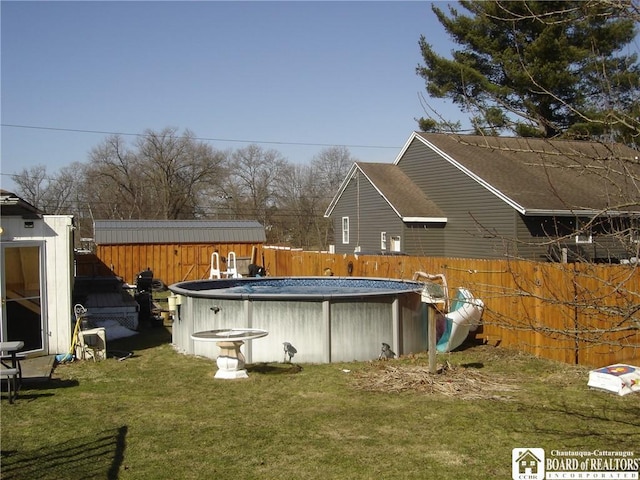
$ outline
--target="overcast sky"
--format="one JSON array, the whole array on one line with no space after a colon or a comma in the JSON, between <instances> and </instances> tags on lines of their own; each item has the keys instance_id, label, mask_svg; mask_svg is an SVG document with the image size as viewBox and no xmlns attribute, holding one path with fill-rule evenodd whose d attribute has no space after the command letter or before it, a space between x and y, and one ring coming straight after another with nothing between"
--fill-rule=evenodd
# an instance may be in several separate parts
<instances>
[{"instance_id":1,"label":"overcast sky","mask_svg":"<svg viewBox=\"0 0 640 480\"><path fill-rule=\"evenodd\" d=\"M267 2L17 2L1 1L2 187L11 190L10 174L38 165L46 165L49 174L75 161L88 162L88 152L110 133L122 133L130 141L147 129L160 130L166 127L188 129L217 149L239 149L253 142L280 151L291 163L306 163L330 145L346 145L357 160L392 163L412 131L418 128L414 118L424 115L418 95L425 93L424 82L414 71L422 60L417 43L421 34L443 55L455 48L431 11L431 2ZM462 118L456 107L434 100L433 105L450 118Z\"/></svg>"}]
</instances>

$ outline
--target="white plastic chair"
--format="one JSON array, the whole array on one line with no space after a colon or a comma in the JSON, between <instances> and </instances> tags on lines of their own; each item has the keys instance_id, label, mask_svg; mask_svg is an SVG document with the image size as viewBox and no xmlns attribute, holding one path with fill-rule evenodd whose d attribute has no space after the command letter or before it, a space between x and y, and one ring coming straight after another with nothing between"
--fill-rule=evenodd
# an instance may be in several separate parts
<instances>
[{"instance_id":1,"label":"white plastic chair","mask_svg":"<svg viewBox=\"0 0 640 480\"><path fill-rule=\"evenodd\" d=\"M89 325L87 308L80 304L74 305L74 312L76 319L76 325L75 329L77 336L75 343L75 359L84 360L92 359L93 361L106 359L107 354L106 331L105 327L91 328L85 328Z\"/></svg>"},{"instance_id":2,"label":"white plastic chair","mask_svg":"<svg viewBox=\"0 0 640 480\"><path fill-rule=\"evenodd\" d=\"M84 330L79 329L75 355L77 359L86 360L91 359L94 361L106 359L107 352L106 345L106 329L103 327Z\"/></svg>"}]
</instances>

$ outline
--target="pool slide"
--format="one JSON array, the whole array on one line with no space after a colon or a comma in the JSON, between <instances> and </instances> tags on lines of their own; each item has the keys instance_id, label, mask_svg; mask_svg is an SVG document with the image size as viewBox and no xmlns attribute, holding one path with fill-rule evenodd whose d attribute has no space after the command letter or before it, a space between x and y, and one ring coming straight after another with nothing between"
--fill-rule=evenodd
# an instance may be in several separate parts
<instances>
[{"instance_id":1,"label":"pool slide","mask_svg":"<svg viewBox=\"0 0 640 480\"><path fill-rule=\"evenodd\" d=\"M454 300L450 301L448 297L448 287L445 275L441 274L430 274L418 271L414 273L413 280L423 282L422 302L435 306L439 312L436 319L436 335L437 341L436 348L438 352L448 352L457 348L465 341L470 332L477 331L484 308L484 303L473 296L472 292L465 288L458 288Z\"/></svg>"},{"instance_id":2,"label":"pool slide","mask_svg":"<svg viewBox=\"0 0 640 480\"><path fill-rule=\"evenodd\" d=\"M440 316L438 323L438 337L436 348L438 352L448 352L453 350L460 346L466 339L470 332L476 331L480 324L480 320L484 309L484 303L479 299L475 298L471 292L464 288L458 288L456 296L452 302L448 313Z\"/></svg>"}]
</instances>

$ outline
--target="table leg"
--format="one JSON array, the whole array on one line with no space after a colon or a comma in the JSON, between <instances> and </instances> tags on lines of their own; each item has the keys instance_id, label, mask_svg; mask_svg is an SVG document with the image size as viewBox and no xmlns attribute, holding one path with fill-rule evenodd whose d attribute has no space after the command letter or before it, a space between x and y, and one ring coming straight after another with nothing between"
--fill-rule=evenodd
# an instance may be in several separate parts
<instances>
[{"instance_id":1,"label":"table leg","mask_svg":"<svg viewBox=\"0 0 640 480\"><path fill-rule=\"evenodd\" d=\"M222 342L217 342L220 349L220 355L218 356L216 361L218 368L214 378L228 379L247 378L248 376L245 366L245 358L240 349L240 347L245 343L242 341L224 341Z\"/></svg>"}]
</instances>

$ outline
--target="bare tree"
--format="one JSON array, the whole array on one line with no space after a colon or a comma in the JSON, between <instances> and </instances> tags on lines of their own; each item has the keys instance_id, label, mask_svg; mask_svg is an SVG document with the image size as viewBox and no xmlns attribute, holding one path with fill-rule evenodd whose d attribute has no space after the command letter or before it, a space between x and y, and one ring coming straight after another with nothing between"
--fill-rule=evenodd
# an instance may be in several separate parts
<instances>
[{"instance_id":1,"label":"bare tree","mask_svg":"<svg viewBox=\"0 0 640 480\"><path fill-rule=\"evenodd\" d=\"M111 136L92 150L90 155L91 163L87 170L86 185L86 196L96 218L133 218L166 219L193 218L203 215L206 209L204 192L209 191L219 180L225 158L224 154L217 152L208 144L198 141L190 130L180 135L175 128L167 128L159 132L148 130L138 138L133 149L127 146L119 136Z\"/></svg>"},{"instance_id":2,"label":"bare tree","mask_svg":"<svg viewBox=\"0 0 640 480\"><path fill-rule=\"evenodd\" d=\"M297 247L326 250L332 234L332 223L324 217L324 212L335 194L354 160L347 148L338 146L324 149L312 159L309 165L289 165L282 169L276 183L277 208L273 216L273 238Z\"/></svg>"},{"instance_id":3,"label":"bare tree","mask_svg":"<svg viewBox=\"0 0 640 480\"><path fill-rule=\"evenodd\" d=\"M219 182L225 158L224 154L217 152L208 144L197 141L193 133L187 130L180 136L175 128L167 128L159 132L148 130L137 141L137 167L147 193L146 214L149 218L176 219L193 218L202 210L200 194L210 189Z\"/></svg>"},{"instance_id":4,"label":"bare tree","mask_svg":"<svg viewBox=\"0 0 640 480\"><path fill-rule=\"evenodd\" d=\"M313 168L316 183L320 185L325 192L324 196L330 200L337 191L352 164L357 161L351 154L348 148L343 146L336 146L324 149L312 159L311 164Z\"/></svg>"},{"instance_id":5,"label":"bare tree","mask_svg":"<svg viewBox=\"0 0 640 480\"><path fill-rule=\"evenodd\" d=\"M134 152L129 149L121 136L114 135L108 137L100 144L92 149L89 155L90 163L86 170L85 197L94 217L101 219L119 218L124 219L139 218L144 201L140 175L136 167L136 158Z\"/></svg>"},{"instance_id":6,"label":"bare tree","mask_svg":"<svg viewBox=\"0 0 640 480\"><path fill-rule=\"evenodd\" d=\"M25 200L48 214L65 214L77 211L78 207L78 190L83 181L83 165L76 162L60 169L57 173L49 174L45 166L41 165L26 169L14 177L14 181L18 187L18 194Z\"/></svg>"},{"instance_id":7,"label":"bare tree","mask_svg":"<svg viewBox=\"0 0 640 480\"><path fill-rule=\"evenodd\" d=\"M276 182L287 163L283 156L277 150L265 150L260 146L253 144L233 152L230 159L228 182L220 187L221 193L227 200L228 204L237 218L252 219L257 220L267 228L269 242L269 232L272 226L272 214L276 208L275 197Z\"/></svg>"},{"instance_id":8,"label":"bare tree","mask_svg":"<svg viewBox=\"0 0 640 480\"><path fill-rule=\"evenodd\" d=\"M327 223L323 217L323 196L320 190L313 167L306 165L291 165L283 169L277 183L277 211L274 215L274 236L292 246L316 249L322 248L325 243L323 223Z\"/></svg>"},{"instance_id":9,"label":"bare tree","mask_svg":"<svg viewBox=\"0 0 640 480\"><path fill-rule=\"evenodd\" d=\"M43 199L45 195L46 189L49 182L46 166L42 165L37 165L28 169L24 169L12 178L17 187L17 192L23 199L39 209L44 209L44 204Z\"/></svg>"},{"instance_id":10,"label":"bare tree","mask_svg":"<svg viewBox=\"0 0 640 480\"><path fill-rule=\"evenodd\" d=\"M358 159L353 157L349 149L343 146L336 146L324 149L317 155L312 160L311 164L315 187L314 192L318 203L316 207L319 213L323 218L317 220L316 226L318 241L323 249L327 249L331 238L333 238L333 223L323 217L324 213L335 195L351 167Z\"/></svg>"}]
</instances>

